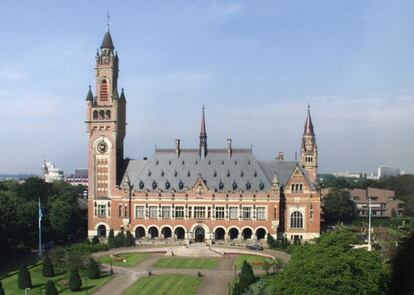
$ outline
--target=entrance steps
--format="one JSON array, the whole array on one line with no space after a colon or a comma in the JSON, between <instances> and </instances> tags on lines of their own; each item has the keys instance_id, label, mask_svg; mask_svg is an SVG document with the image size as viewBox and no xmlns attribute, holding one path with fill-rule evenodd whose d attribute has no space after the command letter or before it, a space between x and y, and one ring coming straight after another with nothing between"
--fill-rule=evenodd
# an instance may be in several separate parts
<instances>
[{"instance_id":1,"label":"entrance steps","mask_svg":"<svg viewBox=\"0 0 414 295\"><path fill-rule=\"evenodd\" d=\"M191 244L187 246L177 247L175 247L166 252L166 256L175 256L196 257L221 257L222 255L223 254L218 251L213 250L208 246L207 246L203 243L194 243L196 244Z\"/></svg>"}]
</instances>

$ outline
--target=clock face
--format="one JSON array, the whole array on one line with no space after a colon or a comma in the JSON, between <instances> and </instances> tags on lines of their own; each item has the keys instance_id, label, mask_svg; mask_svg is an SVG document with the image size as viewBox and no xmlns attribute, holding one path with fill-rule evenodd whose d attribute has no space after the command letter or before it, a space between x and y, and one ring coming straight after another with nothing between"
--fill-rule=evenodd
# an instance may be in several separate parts
<instances>
[{"instance_id":1,"label":"clock face","mask_svg":"<svg viewBox=\"0 0 414 295\"><path fill-rule=\"evenodd\" d=\"M97 150L98 152L103 154L104 153L107 151L108 147L105 141L103 141L103 140L99 142L97 146Z\"/></svg>"}]
</instances>

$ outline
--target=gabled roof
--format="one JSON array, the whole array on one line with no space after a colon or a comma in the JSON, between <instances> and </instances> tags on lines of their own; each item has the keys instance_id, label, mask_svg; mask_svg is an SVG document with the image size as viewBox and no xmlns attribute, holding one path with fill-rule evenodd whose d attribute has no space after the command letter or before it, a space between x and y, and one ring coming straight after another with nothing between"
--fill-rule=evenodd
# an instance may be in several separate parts
<instances>
[{"instance_id":1,"label":"gabled roof","mask_svg":"<svg viewBox=\"0 0 414 295\"><path fill-rule=\"evenodd\" d=\"M160 190L165 191L184 191L193 188L199 178L202 178L207 187L218 192L233 192L248 191L253 192L270 191L273 179L276 173L279 180L279 187L284 186L287 182L297 166L304 174L311 187L314 188L302 167L295 161L276 161L258 162L251 150L239 149L233 149L232 156L228 156L227 150L223 149L217 150L210 150L204 159L200 157L198 149L192 149L190 150L182 150L178 158L174 150L157 150L152 158L148 160L130 160L126 170L135 191L156 191Z\"/></svg>"}]
</instances>

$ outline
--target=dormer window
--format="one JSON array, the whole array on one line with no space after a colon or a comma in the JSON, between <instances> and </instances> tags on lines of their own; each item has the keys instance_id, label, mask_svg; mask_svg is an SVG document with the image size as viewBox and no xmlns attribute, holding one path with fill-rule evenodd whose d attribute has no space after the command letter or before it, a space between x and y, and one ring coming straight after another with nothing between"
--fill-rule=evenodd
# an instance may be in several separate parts
<instances>
[{"instance_id":1,"label":"dormer window","mask_svg":"<svg viewBox=\"0 0 414 295\"><path fill-rule=\"evenodd\" d=\"M182 181L180 180L178 184L179 189L183 189L184 185Z\"/></svg>"},{"instance_id":2,"label":"dormer window","mask_svg":"<svg viewBox=\"0 0 414 295\"><path fill-rule=\"evenodd\" d=\"M148 176L151 176L151 170L148 170Z\"/></svg>"},{"instance_id":3,"label":"dormer window","mask_svg":"<svg viewBox=\"0 0 414 295\"><path fill-rule=\"evenodd\" d=\"M217 176L217 172L218 171L214 170L213 175L215 178Z\"/></svg>"},{"instance_id":4,"label":"dormer window","mask_svg":"<svg viewBox=\"0 0 414 295\"><path fill-rule=\"evenodd\" d=\"M139 188L142 190L144 188L144 184L142 180L140 180L139 184Z\"/></svg>"},{"instance_id":5,"label":"dormer window","mask_svg":"<svg viewBox=\"0 0 414 295\"><path fill-rule=\"evenodd\" d=\"M178 172L175 170L174 171L174 177L177 177Z\"/></svg>"},{"instance_id":6,"label":"dormer window","mask_svg":"<svg viewBox=\"0 0 414 295\"><path fill-rule=\"evenodd\" d=\"M233 190L236 190L237 188L237 184L235 180L234 179L232 184Z\"/></svg>"},{"instance_id":7,"label":"dormer window","mask_svg":"<svg viewBox=\"0 0 414 295\"><path fill-rule=\"evenodd\" d=\"M253 175L255 177L257 177L257 171L255 169Z\"/></svg>"},{"instance_id":8,"label":"dormer window","mask_svg":"<svg viewBox=\"0 0 414 295\"><path fill-rule=\"evenodd\" d=\"M229 177L230 177L230 171L228 169L227 172L226 176Z\"/></svg>"},{"instance_id":9,"label":"dormer window","mask_svg":"<svg viewBox=\"0 0 414 295\"><path fill-rule=\"evenodd\" d=\"M171 160L170 161L169 159L168 164L171 165Z\"/></svg>"},{"instance_id":10,"label":"dormer window","mask_svg":"<svg viewBox=\"0 0 414 295\"><path fill-rule=\"evenodd\" d=\"M190 170L188 170L187 173L187 177L190 177Z\"/></svg>"},{"instance_id":11,"label":"dormer window","mask_svg":"<svg viewBox=\"0 0 414 295\"><path fill-rule=\"evenodd\" d=\"M235 159L234 164L237 165L237 160L236 161Z\"/></svg>"},{"instance_id":12,"label":"dormer window","mask_svg":"<svg viewBox=\"0 0 414 295\"><path fill-rule=\"evenodd\" d=\"M165 173L164 170L161 170L161 176L163 177Z\"/></svg>"},{"instance_id":13,"label":"dormer window","mask_svg":"<svg viewBox=\"0 0 414 295\"><path fill-rule=\"evenodd\" d=\"M156 163L157 166L159 163L159 161L157 159L155 163Z\"/></svg>"},{"instance_id":14,"label":"dormer window","mask_svg":"<svg viewBox=\"0 0 414 295\"><path fill-rule=\"evenodd\" d=\"M157 187L157 182L156 184L155 179L152 183L152 188L155 190Z\"/></svg>"},{"instance_id":15,"label":"dormer window","mask_svg":"<svg viewBox=\"0 0 414 295\"><path fill-rule=\"evenodd\" d=\"M246 183L246 190L250 190L251 189L251 185L249 181Z\"/></svg>"},{"instance_id":16,"label":"dormer window","mask_svg":"<svg viewBox=\"0 0 414 295\"><path fill-rule=\"evenodd\" d=\"M241 169L240 176L241 177L245 176L244 175L243 169L242 171Z\"/></svg>"},{"instance_id":17,"label":"dormer window","mask_svg":"<svg viewBox=\"0 0 414 295\"><path fill-rule=\"evenodd\" d=\"M198 165L198 161L196 159L195 161L195 165Z\"/></svg>"},{"instance_id":18,"label":"dormer window","mask_svg":"<svg viewBox=\"0 0 414 295\"><path fill-rule=\"evenodd\" d=\"M167 190L170 189L170 184L168 180L167 180L165 184L165 187Z\"/></svg>"},{"instance_id":19,"label":"dormer window","mask_svg":"<svg viewBox=\"0 0 414 295\"><path fill-rule=\"evenodd\" d=\"M264 188L264 183L261 181L259 185L260 190L263 190Z\"/></svg>"},{"instance_id":20,"label":"dormer window","mask_svg":"<svg viewBox=\"0 0 414 295\"><path fill-rule=\"evenodd\" d=\"M219 189L222 190L223 190L224 186L223 182L220 180L219 185Z\"/></svg>"}]
</instances>

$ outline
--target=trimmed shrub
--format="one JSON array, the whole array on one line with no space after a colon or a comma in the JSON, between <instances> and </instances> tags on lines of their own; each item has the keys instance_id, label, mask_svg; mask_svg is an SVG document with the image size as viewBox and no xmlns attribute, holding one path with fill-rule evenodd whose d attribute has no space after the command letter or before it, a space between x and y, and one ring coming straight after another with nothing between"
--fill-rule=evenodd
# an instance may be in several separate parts
<instances>
[{"instance_id":1,"label":"trimmed shrub","mask_svg":"<svg viewBox=\"0 0 414 295\"><path fill-rule=\"evenodd\" d=\"M76 268L72 268L70 271L69 278L69 289L72 291L79 291L81 287L82 284L79 272Z\"/></svg>"},{"instance_id":2,"label":"trimmed shrub","mask_svg":"<svg viewBox=\"0 0 414 295\"><path fill-rule=\"evenodd\" d=\"M46 283L45 295L58 295L58 292L53 281L52 280L48 280L47 285Z\"/></svg>"},{"instance_id":3,"label":"trimmed shrub","mask_svg":"<svg viewBox=\"0 0 414 295\"><path fill-rule=\"evenodd\" d=\"M55 273L54 267L48 255L46 255L43 260L42 273L43 276L46 277L52 277L56 274Z\"/></svg>"},{"instance_id":4,"label":"trimmed shrub","mask_svg":"<svg viewBox=\"0 0 414 295\"><path fill-rule=\"evenodd\" d=\"M239 278L239 284L240 292L243 293L249 288L249 285L255 282L255 277L251 265L245 261L244 260L243 264Z\"/></svg>"},{"instance_id":5,"label":"trimmed shrub","mask_svg":"<svg viewBox=\"0 0 414 295\"><path fill-rule=\"evenodd\" d=\"M91 244L99 244L100 242L98 237L96 236L94 236L91 241Z\"/></svg>"},{"instance_id":6,"label":"trimmed shrub","mask_svg":"<svg viewBox=\"0 0 414 295\"><path fill-rule=\"evenodd\" d=\"M128 231L126 233L126 237L128 246L134 246L136 244L135 241L135 237L130 233L132 232Z\"/></svg>"},{"instance_id":7,"label":"trimmed shrub","mask_svg":"<svg viewBox=\"0 0 414 295\"><path fill-rule=\"evenodd\" d=\"M115 238L114 234L114 230L112 229L110 229L108 237L108 244L109 248L115 248L116 246Z\"/></svg>"},{"instance_id":8,"label":"trimmed shrub","mask_svg":"<svg viewBox=\"0 0 414 295\"><path fill-rule=\"evenodd\" d=\"M0 295L5 295L2 285L2 283L0 280Z\"/></svg>"},{"instance_id":9,"label":"trimmed shrub","mask_svg":"<svg viewBox=\"0 0 414 295\"><path fill-rule=\"evenodd\" d=\"M124 231L120 231L115 237L115 247L121 247L128 246L128 242L125 235Z\"/></svg>"},{"instance_id":10,"label":"trimmed shrub","mask_svg":"<svg viewBox=\"0 0 414 295\"><path fill-rule=\"evenodd\" d=\"M20 289L31 288L32 288L31 276L30 273L27 269L26 265L24 264L22 264L19 269L18 276L18 286Z\"/></svg>"},{"instance_id":11,"label":"trimmed shrub","mask_svg":"<svg viewBox=\"0 0 414 295\"><path fill-rule=\"evenodd\" d=\"M92 258L89 259L88 272L88 278L91 279L95 279L99 278L100 274L100 269L98 263Z\"/></svg>"}]
</instances>

